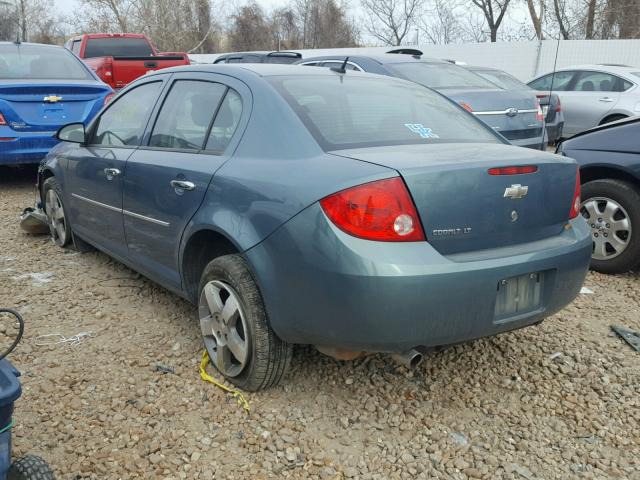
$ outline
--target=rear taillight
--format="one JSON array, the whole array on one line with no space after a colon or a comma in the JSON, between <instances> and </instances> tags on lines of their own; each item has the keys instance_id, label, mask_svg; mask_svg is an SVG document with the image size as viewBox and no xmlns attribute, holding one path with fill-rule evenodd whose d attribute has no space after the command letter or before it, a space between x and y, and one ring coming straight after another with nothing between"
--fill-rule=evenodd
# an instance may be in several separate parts
<instances>
[{"instance_id":1,"label":"rear taillight","mask_svg":"<svg viewBox=\"0 0 640 480\"><path fill-rule=\"evenodd\" d=\"M103 106L108 104L113 98L116 94L113 92L105 96L103 103Z\"/></svg>"},{"instance_id":2,"label":"rear taillight","mask_svg":"<svg viewBox=\"0 0 640 480\"><path fill-rule=\"evenodd\" d=\"M336 226L350 235L369 240L391 242L401 242L424 241L425 237L420 222L415 206L403 181L399 176L391 179L381 180L346 189L326 197L320 201L323 211Z\"/></svg>"},{"instance_id":3,"label":"rear taillight","mask_svg":"<svg viewBox=\"0 0 640 480\"><path fill-rule=\"evenodd\" d=\"M113 87L114 86L113 71L113 67L112 63L110 59L106 59L94 70L100 79L109 85Z\"/></svg>"},{"instance_id":4,"label":"rear taillight","mask_svg":"<svg viewBox=\"0 0 640 480\"><path fill-rule=\"evenodd\" d=\"M581 193L580 174L579 167L576 171L576 180L572 202L570 211L569 215L569 219L574 219L579 215L581 203Z\"/></svg>"},{"instance_id":5,"label":"rear taillight","mask_svg":"<svg viewBox=\"0 0 640 480\"><path fill-rule=\"evenodd\" d=\"M0 125L4 126L8 125L8 124L5 119L3 114L1 112L0 114Z\"/></svg>"},{"instance_id":6,"label":"rear taillight","mask_svg":"<svg viewBox=\"0 0 640 480\"><path fill-rule=\"evenodd\" d=\"M542 108L540 103L539 100L536 99L537 112L536 113L536 120L540 122L541 122L544 120L544 116Z\"/></svg>"},{"instance_id":7,"label":"rear taillight","mask_svg":"<svg viewBox=\"0 0 640 480\"><path fill-rule=\"evenodd\" d=\"M469 112L473 113L473 109L468 103L464 102L460 102L459 105L463 108Z\"/></svg>"},{"instance_id":8,"label":"rear taillight","mask_svg":"<svg viewBox=\"0 0 640 480\"><path fill-rule=\"evenodd\" d=\"M512 166L491 168L487 171L491 175L509 175L528 174L537 172L538 167L534 165L528 165L524 166Z\"/></svg>"},{"instance_id":9,"label":"rear taillight","mask_svg":"<svg viewBox=\"0 0 640 480\"><path fill-rule=\"evenodd\" d=\"M559 96L557 99L557 102L555 110L557 112L561 112L561 102Z\"/></svg>"}]
</instances>

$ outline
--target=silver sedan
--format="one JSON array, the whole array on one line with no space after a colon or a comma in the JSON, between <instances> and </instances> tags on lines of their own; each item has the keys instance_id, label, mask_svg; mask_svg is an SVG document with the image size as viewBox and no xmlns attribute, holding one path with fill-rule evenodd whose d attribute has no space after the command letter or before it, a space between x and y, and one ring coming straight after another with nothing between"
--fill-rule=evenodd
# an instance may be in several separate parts
<instances>
[{"instance_id":1,"label":"silver sedan","mask_svg":"<svg viewBox=\"0 0 640 480\"><path fill-rule=\"evenodd\" d=\"M562 69L538 77L528 82L529 86L539 91L552 91L558 94L560 98L565 119L563 136L568 137L602 124L640 114L640 67L634 67L614 65L582 65Z\"/></svg>"}]
</instances>

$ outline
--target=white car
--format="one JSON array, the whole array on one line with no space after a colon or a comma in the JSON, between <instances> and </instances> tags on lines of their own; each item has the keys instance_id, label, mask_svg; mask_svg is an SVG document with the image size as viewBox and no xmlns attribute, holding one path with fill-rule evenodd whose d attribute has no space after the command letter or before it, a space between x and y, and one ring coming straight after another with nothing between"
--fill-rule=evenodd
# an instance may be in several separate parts
<instances>
[{"instance_id":1,"label":"white car","mask_svg":"<svg viewBox=\"0 0 640 480\"><path fill-rule=\"evenodd\" d=\"M633 67L617 65L582 65L559 69L555 71L538 77L528 82L529 86L539 91L552 91L558 94L560 98L565 119L563 137L569 137L596 126L640 114L640 67Z\"/></svg>"}]
</instances>

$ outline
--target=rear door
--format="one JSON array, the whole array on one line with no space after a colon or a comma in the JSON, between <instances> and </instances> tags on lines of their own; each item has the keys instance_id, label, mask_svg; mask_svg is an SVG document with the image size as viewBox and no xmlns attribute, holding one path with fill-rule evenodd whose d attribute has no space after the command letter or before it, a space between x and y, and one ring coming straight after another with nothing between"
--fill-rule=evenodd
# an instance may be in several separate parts
<instances>
[{"instance_id":1,"label":"rear door","mask_svg":"<svg viewBox=\"0 0 640 480\"><path fill-rule=\"evenodd\" d=\"M250 95L245 85L226 76L207 74L184 73L175 75L169 90L154 116L155 120L145 137L145 146L136 151L129 159L125 176L123 206L125 233L130 257L142 271L164 283L176 287L180 286L178 255L180 240L186 225L200 206L214 173L230 156L230 145L240 122L247 118Z\"/></svg>"},{"instance_id":2,"label":"rear door","mask_svg":"<svg viewBox=\"0 0 640 480\"><path fill-rule=\"evenodd\" d=\"M163 86L163 80L157 77L153 80L137 86L117 98L90 127L88 144L77 148L68 155L68 172L71 192L69 198L71 222L76 233L118 257L126 257L126 251L122 215L123 176L127 160L140 143L150 114Z\"/></svg>"},{"instance_id":3,"label":"rear door","mask_svg":"<svg viewBox=\"0 0 640 480\"><path fill-rule=\"evenodd\" d=\"M571 135L576 134L599 125L600 121L611 111L618 101L620 96L619 87L619 78L608 73L595 71L581 71L574 80L570 90L562 94L562 103L565 113L565 132Z\"/></svg>"}]
</instances>

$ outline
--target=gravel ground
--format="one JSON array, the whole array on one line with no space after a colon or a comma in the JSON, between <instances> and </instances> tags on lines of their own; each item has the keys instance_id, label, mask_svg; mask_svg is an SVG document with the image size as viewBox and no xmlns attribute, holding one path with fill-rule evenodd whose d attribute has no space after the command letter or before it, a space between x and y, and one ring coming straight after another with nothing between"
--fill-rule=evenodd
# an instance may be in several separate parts
<instances>
[{"instance_id":1,"label":"gravel ground","mask_svg":"<svg viewBox=\"0 0 640 480\"><path fill-rule=\"evenodd\" d=\"M17 307L26 317L25 339L10 358L22 372L23 397L15 405L14 454L36 453L48 459L60 479L358 478L363 479L445 478L511 478L520 479L617 478L640 479L640 355L609 332L610 323L640 330L640 274L610 277L592 273L585 284L595 293L582 295L572 305L539 326L458 346L428 358L412 373L381 355L350 362L336 362L307 347L296 350L292 371L278 388L246 396L252 408L248 416L229 395L201 380L197 371L202 350L194 307L100 253L80 254L55 247L47 238L22 234L16 221L22 208L32 203L31 174L0 169L0 305ZM92 332L80 345L37 346L37 336L54 333L70 336L83 332ZM173 373L160 373L158 365L169 367Z\"/></svg>"}]
</instances>

